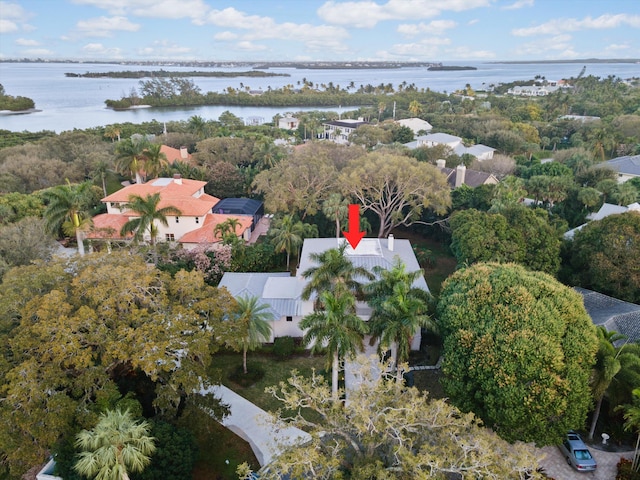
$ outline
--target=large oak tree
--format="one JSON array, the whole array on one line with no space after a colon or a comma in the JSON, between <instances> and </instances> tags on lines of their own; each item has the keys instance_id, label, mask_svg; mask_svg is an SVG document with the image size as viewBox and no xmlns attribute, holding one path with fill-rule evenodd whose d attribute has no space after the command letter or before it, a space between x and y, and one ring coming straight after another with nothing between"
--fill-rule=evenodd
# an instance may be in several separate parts
<instances>
[{"instance_id":1,"label":"large oak tree","mask_svg":"<svg viewBox=\"0 0 640 480\"><path fill-rule=\"evenodd\" d=\"M95 404L104 392L113 391L125 379L136 385L146 384L154 404L146 406L160 415L175 416L181 403L193 399L206 380L212 352L223 341L228 330L221 319L228 316L235 302L225 291L207 286L199 272L178 272L173 278L144 263L144 259L125 253L57 259L46 265L21 267L7 272L0 288L0 342L3 346L0 359L0 423L0 455L15 474L24 472L31 466L43 461L58 439L76 429L91 427L100 408Z\"/></svg>"},{"instance_id":2,"label":"large oak tree","mask_svg":"<svg viewBox=\"0 0 640 480\"><path fill-rule=\"evenodd\" d=\"M339 184L344 194L352 197L367 211L371 211L378 216L380 223L378 237L385 237L397 226L409 226L420 221L421 213L429 207L439 214L445 213L451 203L450 190L445 177L436 167L401 155L383 152L370 153L349 163L342 171L339 178Z\"/></svg>"}]
</instances>

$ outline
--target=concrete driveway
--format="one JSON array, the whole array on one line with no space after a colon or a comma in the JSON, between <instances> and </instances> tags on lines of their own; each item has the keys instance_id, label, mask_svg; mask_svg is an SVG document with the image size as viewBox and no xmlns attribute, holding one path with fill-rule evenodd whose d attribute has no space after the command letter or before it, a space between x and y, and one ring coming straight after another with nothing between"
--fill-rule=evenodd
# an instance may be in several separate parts
<instances>
[{"instance_id":1,"label":"concrete driveway","mask_svg":"<svg viewBox=\"0 0 640 480\"><path fill-rule=\"evenodd\" d=\"M598 465L596 472L578 472L568 465L560 450L556 447L545 447L541 449L545 457L540 463L548 477L558 480L614 480L616 476L617 470L616 466L621 457L631 459L634 452L607 452L591 448L589 448Z\"/></svg>"}]
</instances>

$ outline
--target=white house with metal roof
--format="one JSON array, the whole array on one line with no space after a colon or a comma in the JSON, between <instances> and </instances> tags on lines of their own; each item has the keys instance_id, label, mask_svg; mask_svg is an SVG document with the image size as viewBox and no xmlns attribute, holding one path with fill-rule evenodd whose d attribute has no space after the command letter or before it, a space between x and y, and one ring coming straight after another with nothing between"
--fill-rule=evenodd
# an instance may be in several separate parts
<instances>
[{"instance_id":1,"label":"white house with metal roof","mask_svg":"<svg viewBox=\"0 0 640 480\"><path fill-rule=\"evenodd\" d=\"M407 148L412 149L423 147L434 147L440 145L444 145L450 148L456 155L461 156L465 154L471 155L480 161L485 160L492 159L495 149L485 145L477 144L467 147L464 145L461 137L456 136L444 133L432 133L430 134L418 136L414 141L404 144Z\"/></svg>"},{"instance_id":2,"label":"white house with metal roof","mask_svg":"<svg viewBox=\"0 0 640 480\"><path fill-rule=\"evenodd\" d=\"M272 324L272 342L275 338L284 336L303 337L304 331L298 326L303 317L313 312L314 298L302 300L301 293L307 282L302 275L306 270L316 265L311 259L311 254L320 253L333 248L337 248L347 240L343 238L313 238L304 240L297 276L293 277L287 272L269 273L225 273L219 285L228 289L234 297L242 297L257 296L260 304L266 304L274 317ZM354 265L372 271L375 265L390 270L396 257L402 261L410 273L421 269L409 240L403 239L395 239L391 234L388 238L363 238L355 249L347 246L345 253ZM371 309L365 302L357 302L355 313L365 320L370 319ZM413 286L429 291L425 278L421 274ZM420 349L421 335L418 330L412 341L412 350Z\"/></svg>"}]
</instances>

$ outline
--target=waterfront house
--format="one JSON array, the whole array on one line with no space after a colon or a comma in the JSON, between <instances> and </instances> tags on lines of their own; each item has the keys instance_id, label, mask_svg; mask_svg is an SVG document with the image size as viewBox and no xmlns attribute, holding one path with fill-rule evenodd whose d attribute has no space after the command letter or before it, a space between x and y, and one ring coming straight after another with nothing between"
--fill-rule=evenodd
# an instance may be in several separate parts
<instances>
[{"instance_id":1,"label":"waterfront house","mask_svg":"<svg viewBox=\"0 0 640 480\"><path fill-rule=\"evenodd\" d=\"M133 184L109 195L101 200L107 206L107 213L98 215L93 218L93 227L86 234L87 240L128 241L132 236L122 237L120 233L122 226L137 214L127 208L132 194L144 198L148 195L157 193L161 196L158 208L172 206L180 210L181 214L168 216L168 223L166 227L157 222L154 225L158 232L157 241L178 242L186 248L192 248L201 243L216 243L222 241L214 232L217 225L232 218L237 221L236 234L247 242L254 226L254 220L259 214L260 208L253 208L249 214L239 213L215 213L215 208L221 200L205 193L204 188L207 182L188 179L184 179L177 173L173 178L158 178L142 184ZM151 240L147 232L144 237L145 242Z\"/></svg>"},{"instance_id":2,"label":"waterfront house","mask_svg":"<svg viewBox=\"0 0 640 480\"><path fill-rule=\"evenodd\" d=\"M369 122L364 121L362 117L356 120L349 119L330 121L323 123L324 132L321 134L323 138L339 144L348 144L351 133L355 132L358 127L369 124Z\"/></svg>"}]
</instances>

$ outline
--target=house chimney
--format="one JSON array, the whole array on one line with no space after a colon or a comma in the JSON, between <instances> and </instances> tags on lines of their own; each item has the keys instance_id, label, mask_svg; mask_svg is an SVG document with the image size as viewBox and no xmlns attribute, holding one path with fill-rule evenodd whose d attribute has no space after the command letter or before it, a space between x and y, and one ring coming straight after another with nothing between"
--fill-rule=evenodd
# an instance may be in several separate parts
<instances>
[{"instance_id":1,"label":"house chimney","mask_svg":"<svg viewBox=\"0 0 640 480\"><path fill-rule=\"evenodd\" d=\"M437 168L442 169L446 167L446 160L442 159L438 159L436 162Z\"/></svg>"},{"instance_id":2,"label":"house chimney","mask_svg":"<svg viewBox=\"0 0 640 480\"><path fill-rule=\"evenodd\" d=\"M188 151L186 146L181 146L180 149L180 155L181 159L185 160L188 159Z\"/></svg>"},{"instance_id":3,"label":"house chimney","mask_svg":"<svg viewBox=\"0 0 640 480\"><path fill-rule=\"evenodd\" d=\"M456 173L455 186L456 188L462 185L465 181L466 167L464 164L460 164L456 169Z\"/></svg>"},{"instance_id":4,"label":"house chimney","mask_svg":"<svg viewBox=\"0 0 640 480\"><path fill-rule=\"evenodd\" d=\"M177 185L182 185L182 181L181 174L177 173L176 172L173 176L173 179L174 183L179 184Z\"/></svg>"},{"instance_id":5,"label":"house chimney","mask_svg":"<svg viewBox=\"0 0 640 480\"><path fill-rule=\"evenodd\" d=\"M394 236L393 234L389 234L388 239L388 248L390 251L394 251Z\"/></svg>"}]
</instances>

